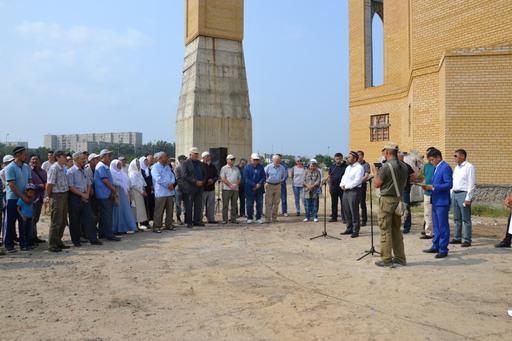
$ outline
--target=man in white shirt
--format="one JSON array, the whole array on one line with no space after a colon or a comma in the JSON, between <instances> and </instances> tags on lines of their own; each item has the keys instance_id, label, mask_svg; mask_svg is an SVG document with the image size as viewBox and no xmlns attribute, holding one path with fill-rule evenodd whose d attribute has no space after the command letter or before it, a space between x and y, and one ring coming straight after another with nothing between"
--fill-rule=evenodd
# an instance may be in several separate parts
<instances>
[{"instance_id":1,"label":"man in white shirt","mask_svg":"<svg viewBox=\"0 0 512 341\"><path fill-rule=\"evenodd\" d=\"M351 238L357 238L359 235L360 225L359 208L361 197L361 187L365 173L364 169L358 161L359 156L356 152L351 151L348 156L347 161L348 165L340 183L340 187L343 192L343 209L346 220L346 231L341 234L346 235L351 234Z\"/></svg>"},{"instance_id":2,"label":"man in white shirt","mask_svg":"<svg viewBox=\"0 0 512 341\"><path fill-rule=\"evenodd\" d=\"M461 247L467 247L471 246L472 223L471 220L471 206L475 189L476 179L474 166L466 160L467 156L466 150L458 149L454 154L454 158L457 165L454 170L453 176L452 200L454 220L454 237L450 244L462 244ZM462 225L464 225L464 240L462 243Z\"/></svg>"}]
</instances>

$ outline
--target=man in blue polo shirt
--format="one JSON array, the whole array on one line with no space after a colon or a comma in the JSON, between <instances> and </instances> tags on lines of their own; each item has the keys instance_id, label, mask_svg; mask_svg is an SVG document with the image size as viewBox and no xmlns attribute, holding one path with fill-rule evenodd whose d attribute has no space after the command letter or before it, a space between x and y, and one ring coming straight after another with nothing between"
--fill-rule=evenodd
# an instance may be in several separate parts
<instances>
[{"instance_id":1,"label":"man in blue polo shirt","mask_svg":"<svg viewBox=\"0 0 512 341\"><path fill-rule=\"evenodd\" d=\"M287 171L281 164L281 160L280 156L276 154L272 158L272 163L265 167L266 182L265 209L265 217L267 223L277 222L277 217L278 209L281 197L281 186L283 182L287 176Z\"/></svg>"},{"instance_id":2,"label":"man in blue polo shirt","mask_svg":"<svg viewBox=\"0 0 512 341\"><path fill-rule=\"evenodd\" d=\"M112 228L113 218L113 203L117 198L117 192L113 183L112 177L109 166L112 159L112 152L106 149L105 149L100 152L99 156L101 161L96 166L94 176L94 183L95 195L98 203L99 211L99 233L101 237L111 241L120 241L121 239L114 236Z\"/></svg>"},{"instance_id":3,"label":"man in blue polo shirt","mask_svg":"<svg viewBox=\"0 0 512 341\"><path fill-rule=\"evenodd\" d=\"M25 147L17 147L12 151L15 159L5 170L5 174L7 183L6 190L7 207L6 212L6 221L3 234L4 239L3 241L7 252L12 253L17 251L14 246L14 240L16 220L17 220L20 227L22 223L18 215L17 208L17 203L18 199L21 199L28 204L29 201L24 192L27 185L32 182L31 177L31 168L25 163L27 156ZM25 247L25 245L20 245L20 247Z\"/></svg>"}]
</instances>

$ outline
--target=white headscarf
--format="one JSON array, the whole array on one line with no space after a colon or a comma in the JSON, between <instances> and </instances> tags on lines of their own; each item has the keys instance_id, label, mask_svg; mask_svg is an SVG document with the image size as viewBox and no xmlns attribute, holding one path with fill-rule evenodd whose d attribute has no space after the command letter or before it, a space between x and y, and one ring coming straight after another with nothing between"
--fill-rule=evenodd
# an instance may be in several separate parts
<instances>
[{"instance_id":1,"label":"white headscarf","mask_svg":"<svg viewBox=\"0 0 512 341\"><path fill-rule=\"evenodd\" d=\"M131 162L128 169L128 173L131 186L133 188L140 193L144 193L144 188L146 185L146 183L142 175L139 164L139 159L135 159L131 161Z\"/></svg>"},{"instance_id":2,"label":"white headscarf","mask_svg":"<svg viewBox=\"0 0 512 341\"><path fill-rule=\"evenodd\" d=\"M113 184L120 187L127 194L130 186L130 182L128 177L126 173L121 169L117 168L121 161L117 160L112 161L110 165L110 169L113 180Z\"/></svg>"},{"instance_id":3,"label":"white headscarf","mask_svg":"<svg viewBox=\"0 0 512 341\"><path fill-rule=\"evenodd\" d=\"M150 175L150 171L149 167L145 164L145 162L147 158L144 156L142 157L140 157L139 160L141 170L145 173L146 177L149 177Z\"/></svg>"}]
</instances>

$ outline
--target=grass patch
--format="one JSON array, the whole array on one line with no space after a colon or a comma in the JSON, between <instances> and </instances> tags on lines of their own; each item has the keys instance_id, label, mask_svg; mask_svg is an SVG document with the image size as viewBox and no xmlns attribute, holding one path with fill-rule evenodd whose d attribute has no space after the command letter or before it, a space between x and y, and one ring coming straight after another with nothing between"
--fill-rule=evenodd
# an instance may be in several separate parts
<instances>
[{"instance_id":1,"label":"grass patch","mask_svg":"<svg viewBox=\"0 0 512 341\"><path fill-rule=\"evenodd\" d=\"M472 216L476 216L492 218L497 218L508 217L511 212L503 207L499 207L484 205L477 205L473 204L472 207ZM411 207L412 214L423 214L423 204L416 204ZM449 213L452 213L451 209Z\"/></svg>"}]
</instances>

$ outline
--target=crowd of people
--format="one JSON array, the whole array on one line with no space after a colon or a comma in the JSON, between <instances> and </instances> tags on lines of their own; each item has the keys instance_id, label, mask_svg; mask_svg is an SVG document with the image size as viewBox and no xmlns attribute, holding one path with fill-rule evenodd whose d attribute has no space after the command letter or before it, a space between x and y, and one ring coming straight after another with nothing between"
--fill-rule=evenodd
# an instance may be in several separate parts
<instances>
[{"instance_id":1,"label":"crowd of people","mask_svg":"<svg viewBox=\"0 0 512 341\"><path fill-rule=\"evenodd\" d=\"M188 157L181 155L175 160L162 152L133 159L130 163L122 155L113 161L112 151L105 149L98 154L79 152L70 155L61 150L48 152L48 160L43 163L36 154L28 157L24 147L15 148L12 155L5 155L0 176L3 186L2 229L3 253L21 251L28 251L45 241L39 238L37 226L44 208L49 209L50 219L48 241L48 250L55 253L71 247L61 240L67 225L73 246L78 248L83 244L102 245L104 240L115 242L121 241L120 235L149 230L155 233L174 229L179 224L191 228L214 224L240 224L240 218L246 218L246 224L277 223L280 207L282 216L288 216L287 197L287 180L291 181L295 202L295 212L298 217L304 208L304 222L318 222L319 199L323 185L327 185L331 198L331 214L329 222L337 222L340 217L346 229L340 234L358 238L362 226L366 226L369 217L366 200L369 185L379 190L379 224L381 231L381 260L375 263L380 266L407 265L402 235L409 233L412 225L411 204L411 188L419 185L423 191L424 217L422 239L432 239L432 246L424 252L435 253L438 259L448 256L448 244L459 244L463 247L470 247L472 242L471 207L475 190L475 168L467 159L467 152L459 148L454 154L456 166L453 170L443 159L440 151L432 147L426 151L427 162L419 168L404 161L408 154L400 152L397 145L390 143L384 146L381 163L370 164L365 160L363 151L351 151L345 159L341 153L336 153L325 177L316 160L311 158L306 166L303 158L296 158L294 166L289 170L279 154L273 156L270 164L264 167L259 154L253 153L248 162L242 158L237 165L235 155L228 155L224 166L217 170L209 153L192 148ZM497 247L511 247L512 228L508 226L506 237ZM451 242L448 216L451 207L454 218L454 233ZM504 203L509 209L512 205L512 193ZM222 221L215 220L217 210L221 211Z\"/></svg>"}]
</instances>

